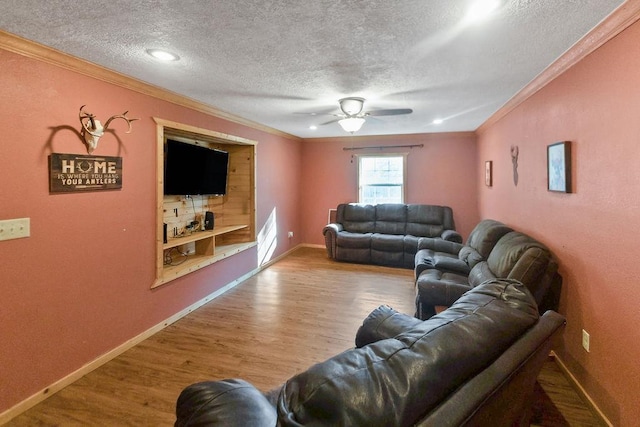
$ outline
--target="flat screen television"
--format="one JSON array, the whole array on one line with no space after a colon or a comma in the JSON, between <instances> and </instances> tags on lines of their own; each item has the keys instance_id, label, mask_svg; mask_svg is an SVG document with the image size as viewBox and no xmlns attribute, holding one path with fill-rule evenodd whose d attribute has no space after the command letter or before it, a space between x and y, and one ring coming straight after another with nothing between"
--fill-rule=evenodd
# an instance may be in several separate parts
<instances>
[{"instance_id":1,"label":"flat screen television","mask_svg":"<svg viewBox=\"0 0 640 427\"><path fill-rule=\"evenodd\" d=\"M229 157L228 152L167 139L165 147L164 160L164 195L225 195L227 188L228 165Z\"/></svg>"}]
</instances>

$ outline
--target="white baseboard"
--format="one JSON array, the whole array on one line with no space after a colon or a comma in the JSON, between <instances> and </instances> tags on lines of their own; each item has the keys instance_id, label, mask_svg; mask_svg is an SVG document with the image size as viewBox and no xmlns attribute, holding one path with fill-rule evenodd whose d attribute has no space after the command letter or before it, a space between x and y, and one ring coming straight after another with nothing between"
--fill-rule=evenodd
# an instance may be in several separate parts
<instances>
[{"instance_id":1,"label":"white baseboard","mask_svg":"<svg viewBox=\"0 0 640 427\"><path fill-rule=\"evenodd\" d=\"M10 408L4 412L0 413L0 425L2 425L24 412L101 366L158 332L241 283L261 271L266 266L262 266L240 277L186 308L168 318L90 362L68 375L41 390L19 403Z\"/></svg>"}]
</instances>

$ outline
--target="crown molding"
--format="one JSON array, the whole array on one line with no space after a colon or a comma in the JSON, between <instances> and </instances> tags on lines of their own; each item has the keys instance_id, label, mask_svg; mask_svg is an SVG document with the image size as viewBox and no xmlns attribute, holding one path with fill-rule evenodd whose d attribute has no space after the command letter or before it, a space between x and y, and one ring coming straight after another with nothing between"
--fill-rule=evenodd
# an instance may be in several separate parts
<instances>
[{"instance_id":1,"label":"crown molding","mask_svg":"<svg viewBox=\"0 0 640 427\"><path fill-rule=\"evenodd\" d=\"M552 81L627 28L640 19L640 0L627 0L573 46L543 71L508 101L494 114L476 129L476 133L481 133L505 116Z\"/></svg>"},{"instance_id":2,"label":"crown molding","mask_svg":"<svg viewBox=\"0 0 640 427\"><path fill-rule=\"evenodd\" d=\"M37 60L115 85L168 102L258 130L297 141L301 141L301 138L234 115L215 108L212 106L147 83L57 50L0 30L0 48L17 54Z\"/></svg>"}]
</instances>

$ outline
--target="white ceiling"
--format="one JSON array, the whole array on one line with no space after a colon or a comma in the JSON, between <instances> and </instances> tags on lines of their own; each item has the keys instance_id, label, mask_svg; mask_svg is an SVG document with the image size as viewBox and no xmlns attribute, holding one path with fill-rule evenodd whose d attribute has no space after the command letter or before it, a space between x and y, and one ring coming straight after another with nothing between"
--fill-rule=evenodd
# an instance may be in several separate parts
<instances>
[{"instance_id":1,"label":"white ceiling","mask_svg":"<svg viewBox=\"0 0 640 427\"><path fill-rule=\"evenodd\" d=\"M348 96L366 97L365 110L407 108L415 110L409 115L369 118L357 135L403 134L475 130L522 88L625 1L621 0L503 0L501 7L489 19L471 24L463 19L472 0L111 0L0 0L0 29L37 42L210 105L225 112L301 137L345 136L337 122L310 131L309 126L331 120L339 110L338 99ZM163 64L144 53L149 48L162 48L180 55L181 61ZM434 118L445 119L441 125L433 125Z\"/></svg>"}]
</instances>

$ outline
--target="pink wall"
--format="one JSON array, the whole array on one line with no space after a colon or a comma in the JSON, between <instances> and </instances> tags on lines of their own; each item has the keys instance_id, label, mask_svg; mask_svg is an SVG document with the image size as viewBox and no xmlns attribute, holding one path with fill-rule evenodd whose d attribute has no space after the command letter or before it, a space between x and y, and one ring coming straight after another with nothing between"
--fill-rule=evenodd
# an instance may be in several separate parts
<instances>
[{"instance_id":1,"label":"pink wall","mask_svg":"<svg viewBox=\"0 0 640 427\"><path fill-rule=\"evenodd\" d=\"M557 353L614 425L631 426L639 419L640 369L636 360L640 350L640 318L636 236L640 223L639 169L640 101L640 24L635 24L557 79L477 137L472 134L432 134L379 137L353 137L294 141L219 119L0 50L0 219L31 217L31 238L0 242L1 275L0 346L0 413L17 403L256 267L256 250L247 251L152 291L155 255L155 128L153 116L258 140L257 170L257 214L259 230L275 209L277 213L277 256L301 242L321 244L328 209L356 199L356 167L346 146L426 144L409 151L408 203L446 204L453 207L456 223L465 238L480 218L497 218L545 242L556 253L564 280L561 308L569 323ZM124 127L102 140L96 154L123 156L124 182L121 191L58 195L48 194L47 157L51 152L84 153L76 132L78 107L84 104L101 118L128 109L132 117L139 117L131 134L124 134ZM566 195L546 192L546 145L563 140L572 140L575 193ZM519 185L513 186L509 146L520 146ZM494 161L494 187L484 187L484 160ZM581 349L581 329L591 333L591 353ZM286 231L295 231L294 239L287 239Z\"/></svg>"},{"instance_id":2,"label":"pink wall","mask_svg":"<svg viewBox=\"0 0 640 427\"><path fill-rule=\"evenodd\" d=\"M357 154L394 153L408 152L407 203L446 205L453 209L456 228L466 237L479 220L477 201L477 165L476 138L473 133L442 133L367 137L357 137L306 139L303 144L302 219L303 241L314 244L324 244L322 229L327 224L328 211L341 203L357 202L357 161L351 157ZM389 145L408 145L424 144L424 148L398 148L346 151L342 148Z\"/></svg>"},{"instance_id":3,"label":"pink wall","mask_svg":"<svg viewBox=\"0 0 640 427\"><path fill-rule=\"evenodd\" d=\"M493 189L478 183L481 216L499 219L538 238L550 246L559 260L564 282L560 311L567 316L568 323L558 354L588 393L615 426L636 426L640 417L638 398L640 394L640 307L640 267L637 262L640 221L640 150L639 146L640 126L640 24L636 23L562 75L495 124L490 126L479 135L479 164L493 159L495 172ZM546 190L546 145L563 140L572 140L574 194L551 193ZM518 187L514 186L511 175L510 145L520 146ZM591 334L590 354L583 350L581 344L582 328Z\"/></svg>"},{"instance_id":4,"label":"pink wall","mask_svg":"<svg viewBox=\"0 0 640 427\"><path fill-rule=\"evenodd\" d=\"M15 54L0 49L0 219L31 217L31 237L1 242L0 309L0 413L186 307L257 267L257 257L255 248L234 256L151 291L154 275L156 227L156 128L152 116L257 140L258 231L275 208L279 212L276 257L300 241L287 239L286 231L300 232L298 219L301 143L219 119ZM117 137L107 133L100 142L96 154L123 157L123 189L116 191L68 194L48 194L48 155L53 152L87 154L76 132L79 126L78 109L83 104L100 119L129 110L129 117L138 117L131 134L125 134L126 125L114 121Z\"/></svg>"}]
</instances>

